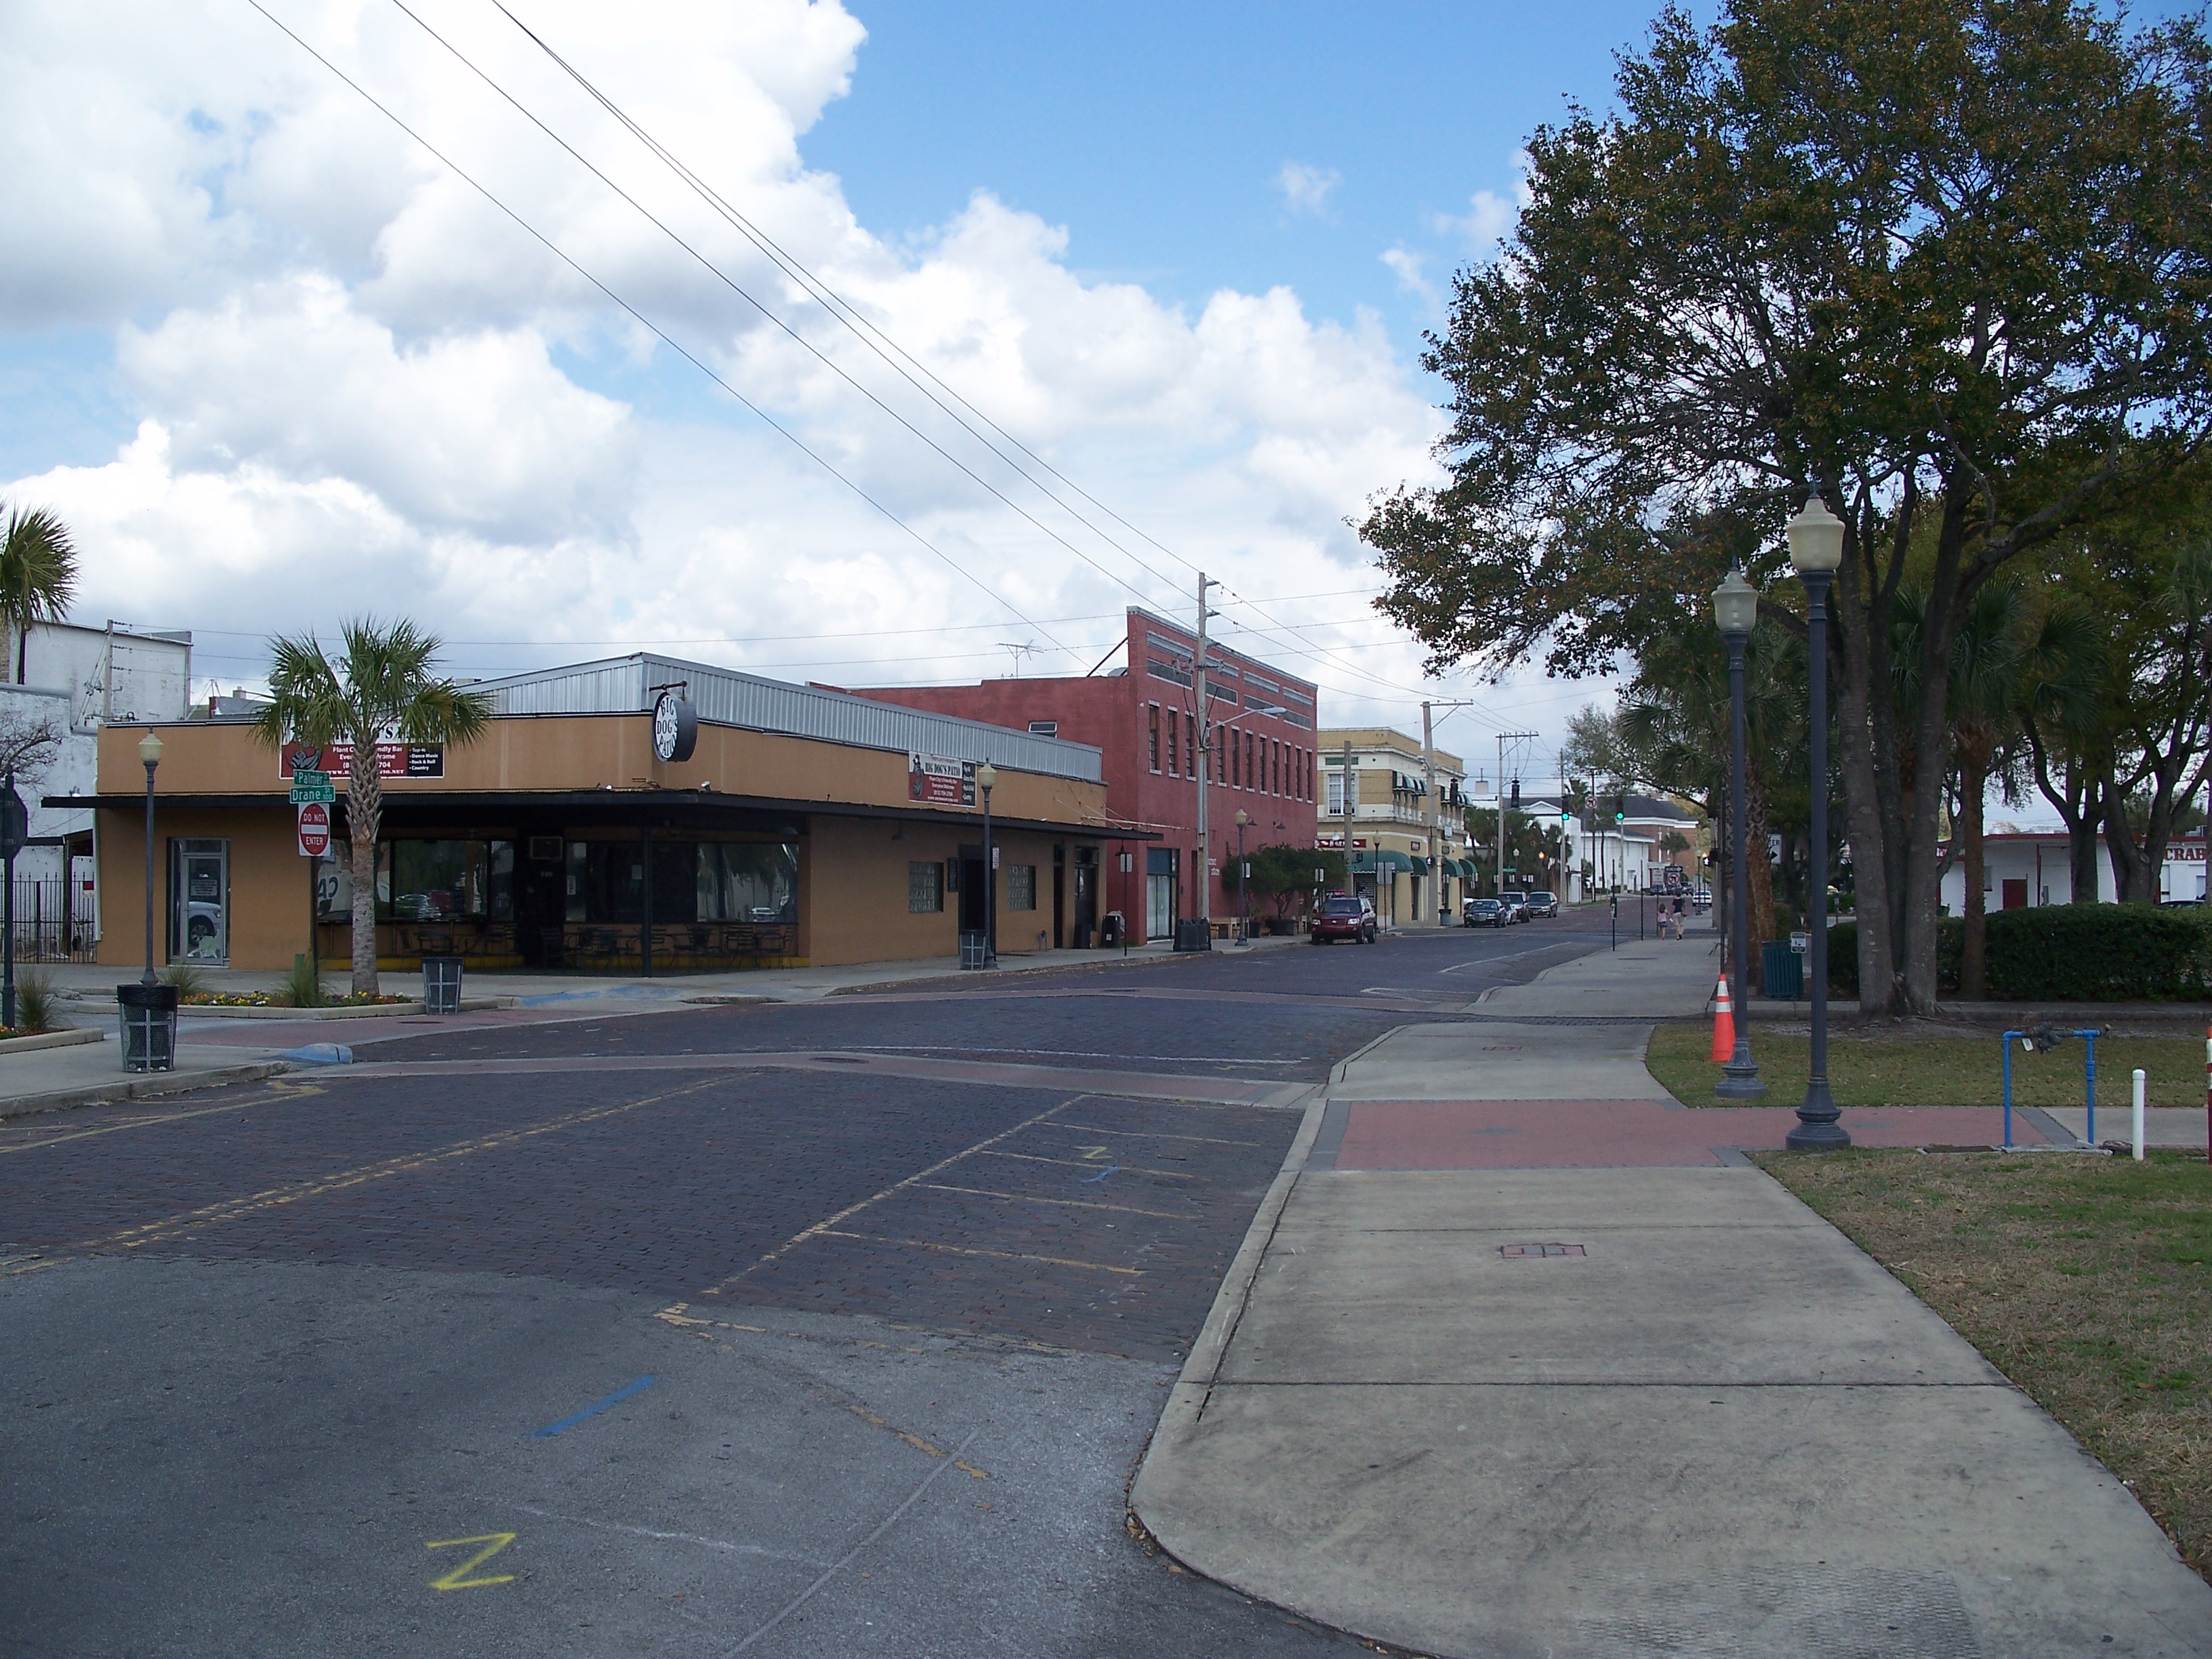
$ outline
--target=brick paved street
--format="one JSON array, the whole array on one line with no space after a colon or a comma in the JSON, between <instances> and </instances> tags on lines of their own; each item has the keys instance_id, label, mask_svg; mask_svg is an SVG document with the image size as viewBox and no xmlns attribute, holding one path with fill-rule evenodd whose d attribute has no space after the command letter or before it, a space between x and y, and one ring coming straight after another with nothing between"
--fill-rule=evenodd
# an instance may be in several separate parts
<instances>
[{"instance_id":1,"label":"brick paved street","mask_svg":"<svg viewBox=\"0 0 2212 1659\"><path fill-rule=\"evenodd\" d=\"M15 1358L0 1402L0 1653L566 1652L834 1654L1303 1653L1346 1645L1148 1559L1121 1528L1121 1490L1173 1375L1299 1124L1304 1092L1345 1054L1439 999L1455 1006L1589 945L1588 925L1441 936L1354 951L1277 953L781 1006L718 1006L361 1042L356 1067L0 1125L0 1308ZM510 1539L453 1594L447 1540Z\"/></svg>"}]
</instances>

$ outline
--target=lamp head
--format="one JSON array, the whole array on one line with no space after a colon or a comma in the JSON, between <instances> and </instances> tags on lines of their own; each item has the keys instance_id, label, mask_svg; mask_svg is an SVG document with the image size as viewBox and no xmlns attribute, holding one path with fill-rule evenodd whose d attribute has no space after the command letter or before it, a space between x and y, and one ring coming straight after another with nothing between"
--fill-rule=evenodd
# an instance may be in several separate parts
<instances>
[{"instance_id":1,"label":"lamp head","mask_svg":"<svg viewBox=\"0 0 2212 1659\"><path fill-rule=\"evenodd\" d=\"M1808 498L1802 509L1787 524L1793 566L1802 578L1809 573L1834 572L1841 564L1845 525L1827 509L1822 498L1816 494Z\"/></svg>"},{"instance_id":2,"label":"lamp head","mask_svg":"<svg viewBox=\"0 0 2212 1659\"><path fill-rule=\"evenodd\" d=\"M1241 829L1250 822L1245 811L1240 808L1237 811L1235 815L1235 822Z\"/></svg>"},{"instance_id":3,"label":"lamp head","mask_svg":"<svg viewBox=\"0 0 2212 1659\"><path fill-rule=\"evenodd\" d=\"M138 743L137 750L142 763L150 768L159 764L164 751L164 744L156 732L149 729Z\"/></svg>"},{"instance_id":4,"label":"lamp head","mask_svg":"<svg viewBox=\"0 0 2212 1659\"><path fill-rule=\"evenodd\" d=\"M988 792L995 786L998 775L995 767L987 760L978 767L975 775L976 781L982 789Z\"/></svg>"},{"instance_id":5,"label":"lamp head","mask_svg":"<svg viewBox=\"0 0 2212 1659\"><path fill-rule=\"evenodd\" d=\"M1748 636L1755 622L1758 595L1755 588L1746 580L1740 568L1733 568L1712 595L1717 623L1723 635Z\"/></svg>"}]
</instances>

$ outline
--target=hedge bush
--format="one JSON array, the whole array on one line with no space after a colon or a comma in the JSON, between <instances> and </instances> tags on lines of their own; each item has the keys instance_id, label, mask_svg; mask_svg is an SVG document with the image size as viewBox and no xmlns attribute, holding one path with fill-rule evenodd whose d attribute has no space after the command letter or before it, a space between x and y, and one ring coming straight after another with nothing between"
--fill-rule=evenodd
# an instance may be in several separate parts
<instances>
[{"instance_id":1,"label":"hedge bush","mask_svg":"<svg viewBox=\"0 0 2212 1659\"><path fill-rule=\"evenodd\" d=\"M2002 1001L2099 1001L2212 999L2212 915L2201 909L2166 909L2150 905L2054 905L1990 913L1986 919L1988 994ZM1829 939L1830 987L1833 994L1856 998L1856 922L1843 922L1831 930ZM1963 950L1964 920L1941 918L1937 945L1938 994L1956 994Z\"/></svg>"}]
</instances>

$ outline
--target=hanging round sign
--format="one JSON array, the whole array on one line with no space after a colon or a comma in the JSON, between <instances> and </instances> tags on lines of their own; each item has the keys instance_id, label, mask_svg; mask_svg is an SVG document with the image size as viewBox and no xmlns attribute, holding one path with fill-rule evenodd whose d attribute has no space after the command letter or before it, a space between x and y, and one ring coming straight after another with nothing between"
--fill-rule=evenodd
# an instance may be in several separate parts
<instances>
[{"instance_id":1,"label":"hanging round sign","mask_svg":"<svg viewBox=\"0 0 2212 1659\"><path fill-rule=\"evenodd\" d=\"M681 762L690 759L696 747L697 722L694 707L670 690L661 691L653 710L653 739L655 756L663 762Z\"/></svg>"}]
</instances>

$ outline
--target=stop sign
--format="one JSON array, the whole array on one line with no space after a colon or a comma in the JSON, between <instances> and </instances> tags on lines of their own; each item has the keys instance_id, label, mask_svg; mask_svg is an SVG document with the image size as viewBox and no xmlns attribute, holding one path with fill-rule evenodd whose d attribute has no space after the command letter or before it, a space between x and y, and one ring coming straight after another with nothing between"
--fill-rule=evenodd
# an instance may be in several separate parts
<instances>
[{"instance_id":1,"label":"stop sign","mask_svg":"<svg viewBox=\"0 0 2212 1659\"><path fill-rule=\"evenodd\" d=\"M331 842L329 807L325 803L304 803L297 808L299 852L303 856L319 859L327 853Z\"/></svg>"}]
</instances>

